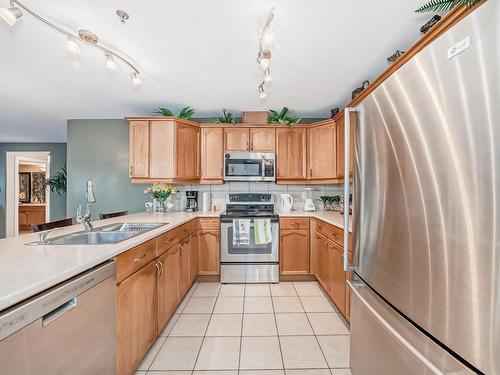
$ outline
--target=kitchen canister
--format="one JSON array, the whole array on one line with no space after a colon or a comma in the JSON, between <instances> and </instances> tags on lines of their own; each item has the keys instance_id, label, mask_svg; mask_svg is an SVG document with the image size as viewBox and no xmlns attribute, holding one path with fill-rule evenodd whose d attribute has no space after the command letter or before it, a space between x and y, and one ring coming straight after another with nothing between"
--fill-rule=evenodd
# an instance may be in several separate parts
<instances>
[{"instance_id":1,"label":"kitchen canister","mask_svg":"<svg viewBox=\"0 0 500 375\"><path fill-rule=\"evenodd\" d=\"M203 192L202 197L202 210L203 212L207 212L210 211L211 203L211 201L210 192Z\"/></svg>"}]
</instances>

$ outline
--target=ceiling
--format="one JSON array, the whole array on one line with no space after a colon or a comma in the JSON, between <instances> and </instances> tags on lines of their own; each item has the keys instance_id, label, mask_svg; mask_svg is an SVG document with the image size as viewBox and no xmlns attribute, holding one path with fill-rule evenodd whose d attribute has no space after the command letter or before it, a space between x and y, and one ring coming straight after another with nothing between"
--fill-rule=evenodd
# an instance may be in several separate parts
<instances>
[{"instance_id":1,"label":"ceiling","mask_svg":"<svg viewBox=\"0 0 500 375\"><path fill-rule=\"evenodd\" d=\"M130 1L25 0L25 4L56 23L72 30L87 29L96 33L103 42L131 57L141 69L142 87L132 87L127 66L119 63L119 70L112 75L105 70L103 53L82 44L79 60L72 59L65 50L65 37L25 14L13 28L0 21L0 142L64 142L66 138L66 119L120 118L130 115L150 115L153 108L164 105L176 112L188 104L196 110L196 117L214 116L225 106L237 116L241 110L262 110L287 106L303 117L328 117L330 108L345 105L349 100L351 91L366 79L372 80L388 66L385 59L397 49L405 49L419 37L419 28L431 15L419 15L412 11L425 0L386 0L382 2L370 0L335 1L329 0L227 0L207 1L153 0ZM263 77L256 60L259 31L273 5L275 14L272 26L275 36L271 66L273 81L265 101L259 99L257 87ZM118 7L130 13L130 20L125 24L120 23L115 13ZM0 0L0 6L8 6L8 0Z\"/></svg>"}]
</instances>

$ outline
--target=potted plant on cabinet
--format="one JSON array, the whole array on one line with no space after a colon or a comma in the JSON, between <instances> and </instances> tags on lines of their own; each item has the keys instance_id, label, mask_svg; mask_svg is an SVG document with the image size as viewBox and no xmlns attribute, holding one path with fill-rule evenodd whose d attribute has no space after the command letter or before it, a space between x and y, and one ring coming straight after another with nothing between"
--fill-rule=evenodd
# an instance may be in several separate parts
<instances>
[{"instance_id":1,"label":"potted plant on cabinet","mask_svg":"<svg viewBox=\"0 0 500 375\"><path fill-rule=\"evenodd\" d=\"M303 119L301 118L292 117L292 111L287 107L283 107L279 112L275 110L269 110L269 123L272 124L282 124L286 125L290 128L294 125L299 123Z\"/></svg>"}]
</instances>

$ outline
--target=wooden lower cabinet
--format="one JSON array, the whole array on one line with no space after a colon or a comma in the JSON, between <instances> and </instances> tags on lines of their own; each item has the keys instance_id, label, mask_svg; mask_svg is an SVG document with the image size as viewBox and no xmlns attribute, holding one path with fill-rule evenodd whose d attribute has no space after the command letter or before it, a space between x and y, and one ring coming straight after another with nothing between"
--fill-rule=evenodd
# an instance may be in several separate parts
<instances>
[{"instance_id":1,"label":"wooden lower cabinet","mask_svg":"<svg viewBox=\"0 0 500 375\"><path fill-rule=\"evenodd\" d=\"M343 251L341 247L331 240L327 240L327 248L329 252L329 266L330 270L329 275L329 294L333 301L345 317L346 305L345 295L346 287L346 274L343 268L343 259L342 255Z\"/></svg>"},{"instance_id":2,"label":"wooden lower cabinet","mask_svg":"<svg viewBox=\"0 0 500 375\"><path fill-rule=\"evenodd\" d=\"M309 229L303 229L299 230L280 230L280 275L306 275L310 273Z\"/></svg>"},{"instance_id":3,"label":"wooden lower cabinet","mask_svg":"<svg viewBox=\"0 0 500 375\"><path fill-rule=\"evenodd\" d=\"M181 300L190 287L190 268L189 261L191 242L191 238L187 236L187 238L180 242L179 261L179 296Z\"/></svg>"},{"instance_id":4,"label":"wooden lower cabinet","mask_svg":"<svg viewBox=\"0 0 500 375\"><path fill-rule=\"evenodd\" d=\"M118 375L128 375L133 374L157 336L157 269L156 260L154 260L118 284L117 290L117 371Z\"/></svg>"},{"instance_id":5,"label":"wooden lower cabinet","mask_svg":"<svg viewBox=\"0 0 500 375\"><path fill-rule=\"evenodd\" d=\"M219 230L198 230L198 270L200 275L220 275L220 259Z\"/></svg>"},{"instance_id":6,"label":"wooden lower cabinet","mask_svg":"<svg viewBox=\"0 0 500 375\"><path fill-rule=\"evenodd\" d=\"M176 245L171 249L163 254L158 258L161 268L161 273L158 279L158 333L159 335L174 312L179 302L179 277L180 245Z\"/></svg>"},{"instance_id":7,"label":"wooden lower cabinet","mask_svg":"<svg viewBox=\"0 0 500 375\"><path fill-rule=\"evenodd\" d=\"M190 274L189 272L190 285L195 281L197 277L199 272L198 269L198 232L196 229L191 235L191 241L189 249L190 253L189 254L189 262Z\"/></svg>"}]
</instances>

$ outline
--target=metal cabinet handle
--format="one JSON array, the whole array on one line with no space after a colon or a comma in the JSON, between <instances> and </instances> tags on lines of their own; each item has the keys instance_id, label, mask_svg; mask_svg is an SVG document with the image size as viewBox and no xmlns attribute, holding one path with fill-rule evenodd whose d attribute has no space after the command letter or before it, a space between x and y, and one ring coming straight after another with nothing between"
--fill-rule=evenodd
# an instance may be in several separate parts
<instances>
[{"instance_id":1,"label":"metal cabinet handle","mask_svg":"<svg viewBox=\"0 0 500 375\"><path fill-rule=\"evenodd\" d=\"M344 238L343 261L344 271L348 272L353 271L356 268L349 264L348 257L349 233L349 176L350 154L350 114L359 112L357 108L346 107L344 111L344 190L344 218L343 222L344 226Z\"/></svg>"},{"instance_id":2,"label":"metal cabinet handle","mask_svg":"<svg viewBox=\"0 0 500 375\"><path fill-rule=\"evenodd\" d=\"M161 277L160 276L160 267L158 263L159 262L155 262L155 264L157 271L157 278Z\"/></svg>"},{"instance_id":3,"label":"metal cabinet handle","mask_svg":"<svg viewBox=\"0 0 500 375\"><path fill-rule=\"evenodd\" d=\"M134 175L133 174L133 167L134 166L130 165L130 176Z\"/></svg>"},{"instance_id":4,"label":"metal cabinet handle","mask_svg":"<svg viewBox=\"0 0 500 375\"><path fill-rule=\"evenodd\" d=\"M146 257L146 256L145 252L143 255L137 258L133 259L133 262L137 262Z\"/></svg>"},{"instance_id":5,"label":"metal cabinet handle","mask_svg":"<svg viewBox=\"0 0 500 375\"><path fill-rule=\"evenodd\" d=\"M161 261L158 261L158 265L160 266L160 272L159 276L162 276L164 272L164 267Z\"/></svg>"},{"instance_id":6,"label":"metal cabinet handle","mask_svg":"<svg viewBox=\"0 0 500 375\"><path fill-rule=\"evenodd\" d=\"M312 177L313 171L311 167L310 170L310 177Z\"/></svg>"}]
</instances>

